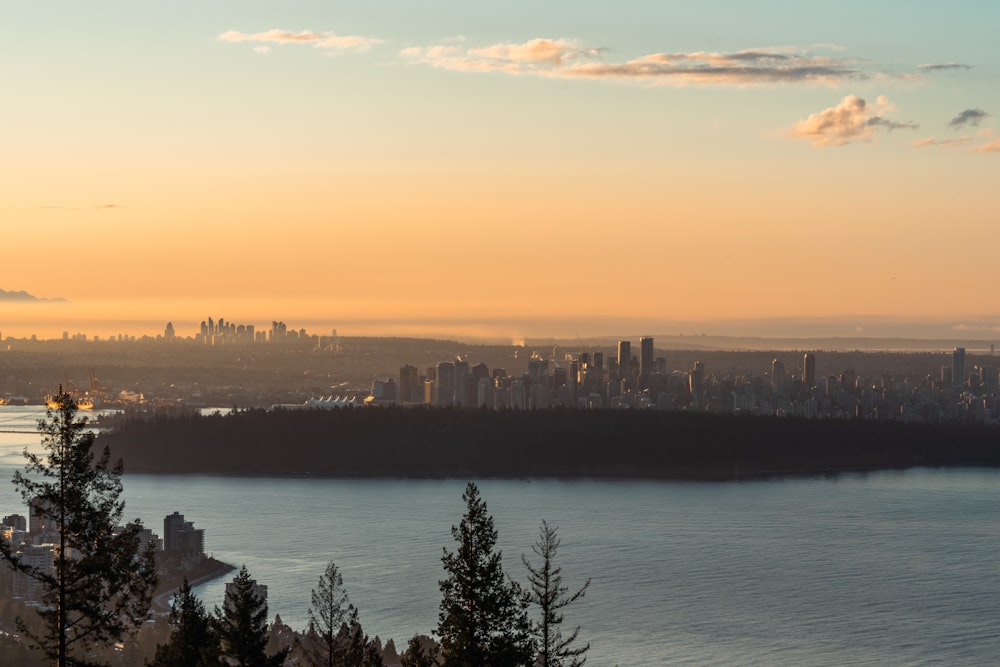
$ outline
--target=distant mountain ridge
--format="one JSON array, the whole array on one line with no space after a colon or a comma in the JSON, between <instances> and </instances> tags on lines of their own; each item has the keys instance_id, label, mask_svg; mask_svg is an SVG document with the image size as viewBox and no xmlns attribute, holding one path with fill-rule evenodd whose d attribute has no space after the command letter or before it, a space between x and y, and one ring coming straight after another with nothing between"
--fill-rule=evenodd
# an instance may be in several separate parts
<instances>
[{"instance_id":1,"label":"distant mountain ridge","mask_svg":"<svg viewBox=\"0 0 1000 667\"><path fill-rule=\"evenodd\" d=\"M25 291L10 291L0 288L0 301L38 302L66 302L65 298L42 298L32 295Z\"/></svg>"}]
</instances>

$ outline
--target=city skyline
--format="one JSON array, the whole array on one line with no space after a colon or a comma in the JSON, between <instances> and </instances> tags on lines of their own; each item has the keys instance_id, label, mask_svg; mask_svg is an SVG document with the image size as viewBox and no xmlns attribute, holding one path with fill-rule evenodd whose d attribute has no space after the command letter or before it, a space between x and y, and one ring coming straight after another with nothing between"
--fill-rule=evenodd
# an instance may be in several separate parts
<instances>
[{"instance_id":1,"label":"city skyline","mask_svg":"<svg viewBox=\"0 0 1000 667\"><path fill-rule=\"evenodd\" d=\"M63 2L9 8L5 82L13 93L3 111L5 248L0 288L67 302L0 302L0 330L6 335L158 333L167 319L186 329L220 306L241 321L269 322L272 312L312 329L338 328L345 335L454 335L497 338L650 334L971 336L992 340L1000 331L1000 316L980 288L991 284L991 265L976 258L976 245L994 234L992 186L1000 159L998 53L991 30L1000 20L1000 6L970 0L942 8L848 2L835 13L781 3L553 3L486 6L439 2L410 5L377 1L354 7L312 2L181 3L162 7L115 2L92 6Z\"/></svg>"}]
</instances>

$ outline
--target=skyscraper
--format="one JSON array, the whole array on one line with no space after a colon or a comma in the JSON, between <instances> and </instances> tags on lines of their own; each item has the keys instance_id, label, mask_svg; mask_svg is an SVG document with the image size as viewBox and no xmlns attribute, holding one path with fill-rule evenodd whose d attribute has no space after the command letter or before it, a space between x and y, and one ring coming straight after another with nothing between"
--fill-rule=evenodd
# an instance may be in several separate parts
<instances>
[{"instance_id":1,"label":"skyscraper","mask_svg":"<svg viewBox=\"0 0 1000 667\"><path fill-rule=\"evenodd\" d=\"M423 388L419 381L418 370L414 365L406 364L399 369L399 397L400 403L418 403L423 402L422 390Z\"/></svg>"},{"instance_id":2,"label":"skyscraper","mask_svg":"<svg viewBox=\"0 0 1000 667\"><path fill-rule=\"evenodd\" d=\"M704 364L700 361L695 361L692 369L689 374L689 388L691 395L691 405L693 409L698 410L702 408L702 398L704 391Z\"/></svg>"},{"instance_id":3,"label":"skyscraper","mask_svg":"<svg viewBox=\"0 0 1000 667\"><path fill-rule=\"evenodd\" d=\"M783 394L786 387L786 373L784 363L776 358L772 360L771 379L771 385L772 391L776 394Z\"/></svg>"},{"instance_id":4,"label":"skyscraper","mask_svg":"<svg viewBox=\"0 0 1000 667\"><path fill-rule=\"evenodd\" d=\"M804 353L803 358L803 368L802 379L807 389L812 388L815 384L815 356L811 353Z\"/></svg>"},{"instance_id":5,"label":"skyscraper","mask_svg":"<svg viewBox=\"0 0 1000 667\"><path fill-rule=\"evenodd\" d=\"M962 387L965 385L966 375L966 370L965 359L966 351L964 347L956 347L953 352L952 365L952 380L955 386Z\"/></svg>"},{"instance_id":6,"label":"skyscraper","mask_svg":"<svg viewBox=\"0 0 1000 667\"><path fill-rule=\"evenodd\" d=\"M654 371L654 342L652 337L647 336L640 338L640 377L646 380Z\"/></svg>"},{"instance_id":7,"label":"skyscraper","mask_svg":"<svg viewBox=\"0 0 1000 667\"><path fill-rule=\"evenodd\" d=\"M453 406L455 402L455 380L456 374L454 362L439 362L436 367L436 397L434 404L440 406Z\"/></svg>"},{"instance_id":8,"label":"skyscraper","mask_svg":"<svg viewBox=\"0 0 1000 667\"><path fill-rule=\"evenodd\" d=\"M624 379L630 379L631 357L630 341L618 341L618 355L617 359L619 378Z\"/></svg>"}]
</instances>

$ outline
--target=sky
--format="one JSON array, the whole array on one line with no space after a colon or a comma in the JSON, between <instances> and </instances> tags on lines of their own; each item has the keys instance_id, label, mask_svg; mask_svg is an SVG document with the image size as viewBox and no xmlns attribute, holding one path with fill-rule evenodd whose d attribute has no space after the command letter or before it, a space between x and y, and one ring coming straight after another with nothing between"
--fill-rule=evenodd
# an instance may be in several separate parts
<instances>
[{"instance_id":1,"label":"sky","mask_svg":"<svg viewBox=\"0 0 1000 667\"><path fill-rule=\"evenodd\" d=\"M920 335L920 325L1000 336L995 261L1000 173L1000 3L713 1L401 2L212 1L130 2L8 2L0 6L0 287L68 303L0 304L0 335L58 335L59 331L159 333L168 319L185 336L209 316L260 325L273 319L354 334L604 335L625 324L633 331L740 333L740 322L774 322L773 335L793 334L791 322L826 323L828 334L861 333L880 322L897 322L900 334Z\"/></svg>"}]
</instances>

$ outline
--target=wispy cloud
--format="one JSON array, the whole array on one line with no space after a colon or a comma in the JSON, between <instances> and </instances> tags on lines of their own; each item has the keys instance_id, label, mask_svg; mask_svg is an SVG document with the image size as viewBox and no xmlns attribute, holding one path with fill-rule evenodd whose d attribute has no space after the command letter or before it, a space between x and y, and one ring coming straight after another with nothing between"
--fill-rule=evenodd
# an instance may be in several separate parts
<instances>
[{"instance_id":1,"label":"wispy cloud","mask_svg":"<svg viewBox=\"0 0 1000 667\"><path fill-rule=\"evenodd\" d=\"M979 146L975 149L978 152L987 153L991 153L995 152L1000 153L1000 140L993 140Z\"/></svg>"},{"instance_id":2,"label":"wispy cloud","mask_svg":"<svg viewBox=\"0 0 1000 667\"><path fill-rule=\"evenodd\" d=\"M916 66L920 69L929 72L947 70L968 70L972 68L972 66L966 64L951 62L947 63L937 64L923 64Z\"/></svg>"},{"instance_id":3,"label":"wispy cloud","mask_svg":"<svg viewBox=\"0 0 1000 667\"><path fill-rule=\"evenodd\" d=\"M259 53L267 53L261 49L270 44L284 45L291 44L304 44L327 50L349 50L364 51L377 44L382 43L381 39L370 37L338 35L332 32L320 32L306 31L296 32L280 29L271 29L266 31L254 33L245 33L235 30L230 30L219 35L219 40L229 42L246 42L263 44L253 49Z\"/></svg>"},{"instance_id":4,"label":"wispy cloud","mask_svg":"<svg viewBox=\"0 0 1000 667\"><path fill-rule=\"evenodd\" d=\"M949 126L955 128L960 128L967 125L978 126L984 120L990 117L990 114L981 109L964 109L949 122Z\"/></svg>"},{"instance_id":5,"label":"wispy cloud","mask_svg":"<svg viewBox=\"0 0 1000 667\"><path fill-rule=\"evenodd\" d=\"M838 105L813 114L789 128L786 132L789 136L809 140L816 147L838 146L857 141L869 141L877 130L916 129L918 125L911 122L900 122L887 119L884 114L895 109L885 96L879 96L873 104L868 104L865 99L854 95L848 95Z\"/></svg>"},{"instance_id":6,"label":"wispy cloud","mask_svg":"<svg viewBox=\"0 0 1000 667\"><path fill-rule=\"evenodd\" d=\"M967 144L972 141L972 137L967 135L955 138L938 139L934 137L925 138L914 141L913 144L915 147L922 148L935 146L944 147L950 147Z\"/></svg>"},{"instance_id":7,"label":"wispy cloud","mask_svg":"<svg viewBox=\"0 0 1000 667\"><path fill-rule=\"evenodd\" d=\"M503 43L482 47L468 47L452 44L407 48L400 52L406 61L454 71L525 74L555 78L584 78L639 82L655 85L675 86L692 85L719 85L742 86L783 83L813 83L833 85L846 81L866 79L872 76L855 61L812 54L802 47L771 47L726 53L701 51L647 54L634 59L618 63L604 61L606 49L585 46L574 40L537 38L521 43Z\"/></svg>"}]
</instances>

